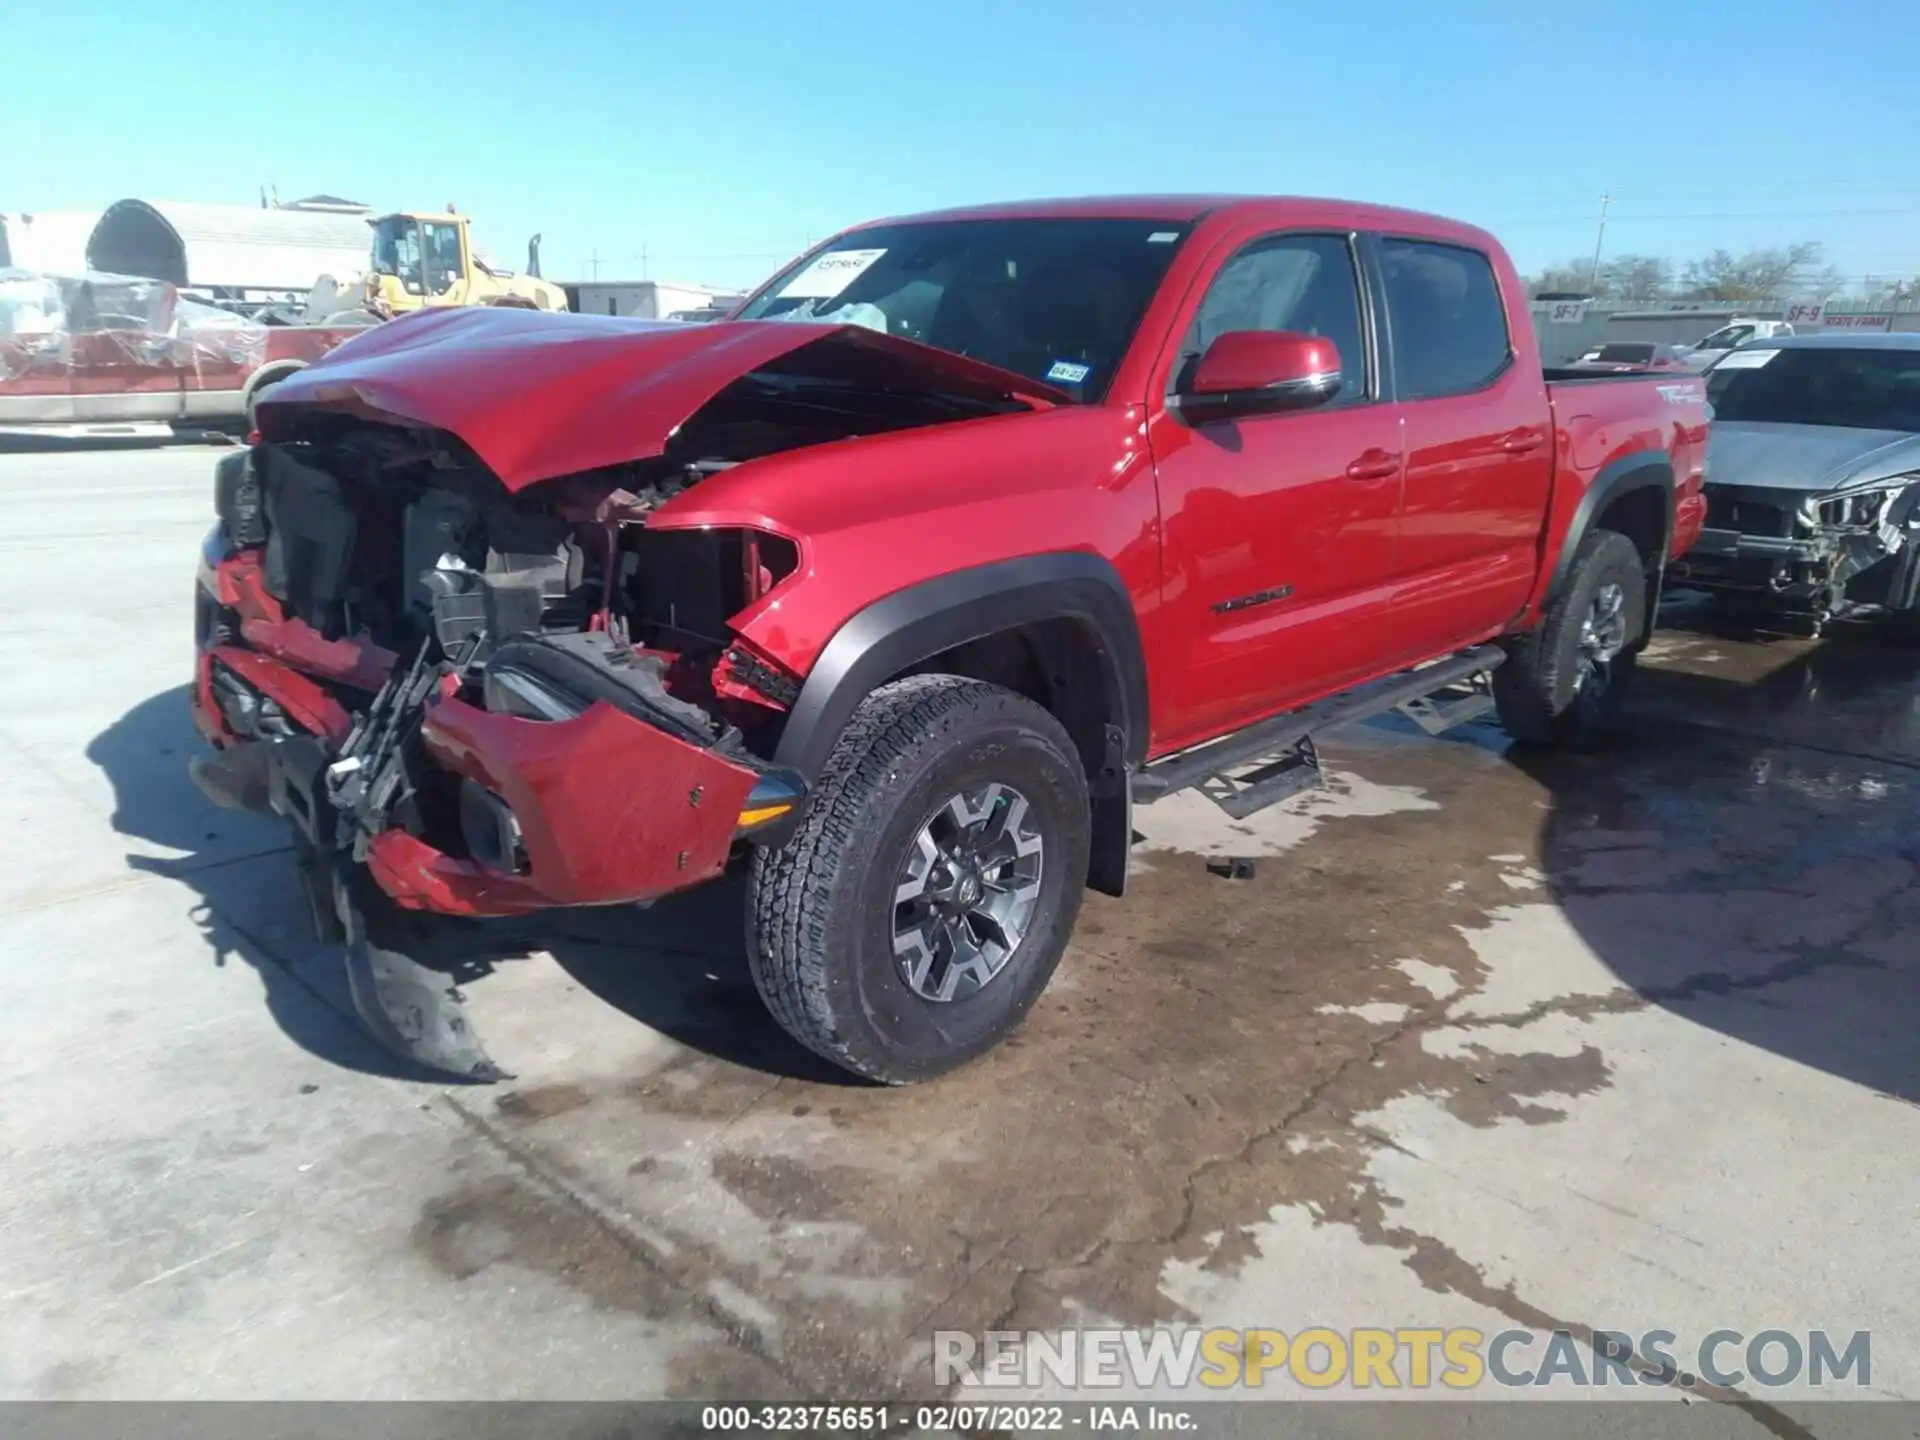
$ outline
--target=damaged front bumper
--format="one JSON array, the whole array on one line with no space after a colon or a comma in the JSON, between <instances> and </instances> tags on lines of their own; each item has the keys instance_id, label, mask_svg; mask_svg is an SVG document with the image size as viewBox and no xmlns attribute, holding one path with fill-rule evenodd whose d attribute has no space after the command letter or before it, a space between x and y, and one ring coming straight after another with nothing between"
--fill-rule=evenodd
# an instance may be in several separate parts
<instances>
[{"instance_id":1,"label":"damaged front bumper","mask_svg":"<svg viewBox=\"0 0 1920 1440\"><path fill-rule=\"evenodd\" d=\"M556 907L644 903L720 875L739 841L777 835L804 802L803 781L675 725L671 710L652 711L647 686L620 672L623 651L603 637L516 641L495 651L463 694L456 675L396 662L373 691L372 656L284 617L256 588L257 564L215 535L203 556L196 596L198 655L190 702L194 724L215 749L190 761L191 778L216 804L280 815L291 823L316 927L324 939L345 941L355 1004L377 1039L419 1063L472 1080L502 1077L467 1026L453 979L429 957L422 963L408 911L462 919L517 916ZM396 806L394 775L401 770L411 802Z\"/></svg>"},{"instance_id":2,"label":"damaged front bumper","mask_svg":"<svg viewBox=\"0 0 1920 1440\"><path fill-rule=\"evenodd\" d=\"M1669 579L1774 611L1808 616L1817 621L1866 613L1910 611L1920 604L1920 548L1912 528L1917 492L1904 480L1898 485L1833 493L1787 493L1708 487L1709 521L1685 556L1671 565Z\"/></svg>"},{"instance_id":3,"label":"damaged front bumper","mask_svg":"<svg viewBox=\"0 0 1920 1440\"><path fill-rule=\"evenodd\" d=\"M1685 557L1674 563L1671 572L1673 579L1707 589L1743 592L1772 597L1783 603L1799 601L1811 606L1827 597L1838 547L1824 539L1800 539L1746 534L1733 530L1704 528Z\"/></svg>"}]
</instances>

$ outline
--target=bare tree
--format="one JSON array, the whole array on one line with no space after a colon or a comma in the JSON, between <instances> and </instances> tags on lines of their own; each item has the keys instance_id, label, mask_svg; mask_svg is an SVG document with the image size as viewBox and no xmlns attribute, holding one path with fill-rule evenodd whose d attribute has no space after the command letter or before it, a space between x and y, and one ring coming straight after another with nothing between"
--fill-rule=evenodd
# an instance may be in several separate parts
<instances>
[{"instance_id":1,"label":"bare tree","mask_svg":"<svg viewBox=\"0 0 1920 1440\"><path fill-rule=\"evenodd\" d=\"M1590 261L1571 261L1545 268L1529 281L1529 294L1556 293L1590 294L1599 299L1632 302L1650 301L1661 297L1670 289L1673 277L1673 264L1663 257L1627 254L1603 262L1596 275Z\"/></svg>"},{"instance_id":2,"label":"bare tree","mask_svg":"<svg viewBox=\"0 0 1920 1440\"><path fill-rule=\"evenodd\" d=\"M1624 254L1607 261L1601 268L1599 291L1605 298L1628 302L1647 302L1662 298L1670 291L1673 281L1673 264L1662 256Z\"/></svg>"},{"instance_id":3,"label":"bare tree","mask_svg":"<svg viewBox=\"0 0 1920 1440\"><path fill-rule=\"evenodd\" d=\"M1673 261L1658 255L1621 254L1603 262L1595 274L1590 260L1572 260L1543 268L1527 282L1530 295L1549 293L1592 295L1596 299L1626 304L1648 303L1671 297L1706 301L1753 302L1832 294L1842 287L1843 279L1828 259L1824 244L1806 241L1784 246L1759 248L1736 255L1721 248L1676 267ZM1875 293L1899 299L1913 294L1915 286L1911 282L1905 286L1875 287Z\"/></svg>"},{"instance_id":4,"label":"bare tree","mask_svg":"<svg viewBox=\"0 0 1920 1440\"><path fill-rule=\"evenodd\" d=\"M1842 279L1827 259L1825 247L1817 242L1797 242L1791 245L1751 250L1736 256L1721 248L1687 264L1682 276L1682 292L1690 299L1744 302L1800 295L1823 295L1838 288Z\"/></svg>"},{"instance_id":5,"label":"bare tree","mask_svg":"<svg viewBox=\"0 0 1920 1440\"><path fill-rule=\"evenodd\" d=\"M1546 267L1528 281L1529 296L1545 294L1572 294L1585 295L1595 293L1597 288L1590 279L1590 266L1587 262L1570 261Z\"/></svg>"}]
</instances>

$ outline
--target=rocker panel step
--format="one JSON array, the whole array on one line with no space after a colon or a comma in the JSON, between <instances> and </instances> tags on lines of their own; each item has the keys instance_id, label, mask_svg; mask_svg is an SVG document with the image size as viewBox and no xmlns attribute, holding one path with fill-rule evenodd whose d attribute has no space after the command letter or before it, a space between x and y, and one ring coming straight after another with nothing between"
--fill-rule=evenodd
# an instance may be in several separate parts
<instances>
[{"instance_id":1,"label":"rocker panel step","mask_svg":"<svg viewBox=\"0 0 1920 1440\"><path fill-rule=\"evenodd\" d=\"M1244 819L1258 811L1318 787L1322 781L1322 772L1310 736L1282 757L1241 776L1213 776L1196 787L1232 819Z\"/></svg>"},{"instance_id":2,"label":"rocker panel step","mask_svg":"<svg viewBox=\"0 0 1920 1440\"><path fill-rule=\"evenodd\" d=\"M1480 646L1438 662L1331 695L1302 708L1263 720L1219 739L1150 764L1132 778L1132 792L1135 803L1146 804L1194 786L1263 757L1281 757L1318 733L1391 711L1496 668L1506 657L1497 645ZM1243 805L1270 780L1263 780L1226 798ZM1243 811L1229 810L1224 798L1214 794L1216 802L1240 819L1260 804Z\"/></svg>"}]
</instances>

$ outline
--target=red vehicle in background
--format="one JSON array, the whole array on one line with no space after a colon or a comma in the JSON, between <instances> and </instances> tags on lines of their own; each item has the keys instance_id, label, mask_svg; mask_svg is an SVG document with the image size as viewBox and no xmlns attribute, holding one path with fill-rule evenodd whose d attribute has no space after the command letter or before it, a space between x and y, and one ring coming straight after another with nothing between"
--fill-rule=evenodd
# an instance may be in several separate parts
<instances>
[{"instance_id":1,"label":"red vehicle in background","mask_svg":"<svg viewBox=\"0 0 1920 1440\"><path fill-rule=\"evenodd\" d=\"M1612 342L1589 349L1566 367L1570 371L1624 373L1678 371L1686 371L1691 369L1682 353L1675 346L1646 342Z\"/></svg>"},{"instance_id":2,"label":"red vehicle in background","mask_svg":"<svg viewBox=\"0 0 1920 1440\"><path fill-rule=\"evenodd\" d=\"M1650 633L1664 568L1699 535L1709 410L1698 376L1544 372L1515 267L1483 230L1404 211L1313 199L1132 198L1010 205L874 223L805 254L718 324L694 326L480 308L402 316L280 384L260 405L261 444L223 459L199 578L194 717L214 748L192 767L210 797L288 818L321 927L343 936L356 1006L383 1042L438 1069L494 1079L446 973L424 962L410 914L473 918L649 900L748 865L747 957L779 1022L823 1057L882 1082L924 1080L982 1053L1020 1022L1062 957L1085 889L1124 892L1134 807L1194 788L1240 818L1316 781L1316 735L1391 708L1438 727L1493 710L1521 742L1585 746L1600 734Z\"/></svg>"},{"instance_id":3,"label":"red vehicle in background","mask_svg":"<svg viewBox=\"0 0 1920 1440\"><path fill-rule=\"evenodd\" d=\"M15 269L0 271L0 433L69 437L166 435L177 427L245 429L257 394L322 356L362 327L260 324L181 296L172 284L104 273L67 278Z\"/></svg>"}]
</instances>

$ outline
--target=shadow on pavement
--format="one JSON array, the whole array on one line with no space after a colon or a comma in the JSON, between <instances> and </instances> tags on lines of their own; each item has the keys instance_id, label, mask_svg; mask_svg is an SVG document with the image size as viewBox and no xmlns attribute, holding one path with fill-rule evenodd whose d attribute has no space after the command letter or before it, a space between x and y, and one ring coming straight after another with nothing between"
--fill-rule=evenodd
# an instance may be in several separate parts
<instances>
[{"instance_id":1,"label":"shadow on pavement","mask_svg":"<svg viewBox=\"0 0 1920 1440\"><path fill-rule=\"evenodd\" d=\"M1920 721L1920 655L1868 635L1841 635L1818 643L1720 631L1662 632L1651 664L1642 667L1619 744L1595 756L1512 752L1551 797L1541 837L1542 868L1553 897L1581 940L1639 997L1745 1043L1899 1098L1920 1102L1920 1051L1910 1041L1920 1014Z\"/></svg>"},{"instance_id":2,"label":"shadow on pavement","mask_svg":"<svg viewBox=\"0 0 1920 1440\"><path fill-rule=\"evenodd\" d=\"M187 761L203 744L188 718L187 688L182 685L141 702L90 741L86 754L114 786L113 826L123 835L184 854L179 859L129 855L128 867L190 884L201 896L195 915L218 967L237 960L257 969L270 1011L287 1036L329 1063L384 1076L456 1082L389 1055L364 1034L353 1008L338 951L315 942L285 832L276 820L210 808L186 774ZM482 985L496 967L545 952L584 989L641 1023L697 1051L751 1070L826 1083L854 1083L851 1077L805 1050L778 1026L759 999L746 965L740 877L733 876L652 907L556 912L542 919L450 927L432 961L466 985Z\"/></svg>"}]
</instances>

